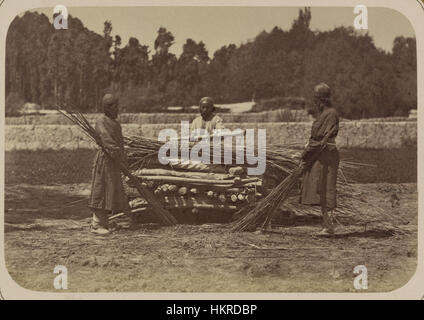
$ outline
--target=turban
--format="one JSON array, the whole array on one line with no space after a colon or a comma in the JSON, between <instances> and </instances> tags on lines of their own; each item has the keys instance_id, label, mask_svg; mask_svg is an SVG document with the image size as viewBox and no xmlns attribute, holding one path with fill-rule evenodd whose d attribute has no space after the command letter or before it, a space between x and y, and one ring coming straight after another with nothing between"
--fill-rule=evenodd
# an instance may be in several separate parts
<instances>
[{"instance_id":1,"label":"turban","mask_svg":"<svg viewBox=\"0 0 424 320\"><path fill-rule=\"evenodd\" d=\"M102 104L104 109L106 110L107 109L111 106L116 104L117 102L118 104L118 100L114 95L110 94L105 94L102 100Z\"/></svg>"},{"instance_id":2,"label":"turban","mask_svg":"<svg viewBox=\"0 0 424 320\"><path fill-rule=\"evenodd\" d=\"M324 99L329 99L331 96L331 91L330 87L326 84L322 82L315 86L314 91L314 96L315 98Z\"/></svg>"},{"instance_id":3,"label":"turban","mask_svg":"<svg viewBox=\"0 0 424 320\"><path fill-rule=\"evenodd\" d=\"M214 106L214 103L212 98L208 97L204 97L200 100L199 105L200 106Z\"/></svg>"}]
</instances>

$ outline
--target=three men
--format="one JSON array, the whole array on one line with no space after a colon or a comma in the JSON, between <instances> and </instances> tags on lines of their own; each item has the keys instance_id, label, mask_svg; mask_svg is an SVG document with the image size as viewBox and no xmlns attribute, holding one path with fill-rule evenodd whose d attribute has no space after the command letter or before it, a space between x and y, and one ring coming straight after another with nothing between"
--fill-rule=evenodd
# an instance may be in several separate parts
<instances>
[{"instance_id":1,"label":"three men","mask_svg":"<svg viewBox=\"0 0 424 320\"><path fill-rule=\"evenodd\" d=\"M310 139L302 155L303 164L312 163L305 171L302 180L301 203L308 205L320 205L324 220L324 228L321 233L334 233L334 227L328 212L337 207L336 196L337 173L339 164L339 154L335 144L335 139L338 133L339 125L339 119L336 111L331 105L331 89L324 83L319 83L314 90L314 103L318 111L317 117L312 126ZM130 212L129 204L123 187L120 170L114 163L103 151L99 149L95 158L92 176L92 187L89 205L93 213L91 231L98 234L109 234L108 214L112 212ZM121 125L116 120L119 112L118 101L112 94L106 94L103 99L104 114L98 120L95 127L112 158L116 158L126 163ZM190 128L191 132L200 129L206 130L211 135L215 129L224 129L222 118L214 113L215 109L213 101L210 97L204 97L199 102L200 116L193 120Z\"/></svg>"},{"instance_id":2,"label":"three men","mask_svg":"<svg viewBox=\"0 0 424 320\"><path fill-rule=\"evenodd\" d=\"M109 234L108 214L115 212L123 212L128 213L130 209L127 197L125 193L122 181L120 168L100 149L95 157L92 175L92 181L91 194L89 202L89 207L93 213L93 217L91 227L92 232L98 234ZM103 98L102 104L103 104L104 113L96 122L95 129L100 136L111 157L119 160L125 163L127 162L126 155L124 151L124 143L121 126L116 119L119 112L118 99L111 94L106 94Z\"/></svg>"}]
</instances>

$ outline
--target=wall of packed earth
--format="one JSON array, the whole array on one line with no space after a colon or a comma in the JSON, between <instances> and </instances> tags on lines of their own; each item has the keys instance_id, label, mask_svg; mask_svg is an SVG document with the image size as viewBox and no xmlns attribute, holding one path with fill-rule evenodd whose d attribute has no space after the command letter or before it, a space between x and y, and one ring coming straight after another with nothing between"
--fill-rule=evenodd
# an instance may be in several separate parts
<instances>
[{"instance_id":1,"label":"wall of packed earth","mask_svg":"<svg viewBox=\"0 0 424 320\"><path fill-rule=\"evenodd\" d=\"M36 124L13 125L9 123L5 128L5 151L22 150L59 150L63 149L72 150L82 148L95 148L94 144L81 132L79 128L73 125L44 124L40 125ZM407 143L417 142L417 121L409 121L384 122L378 121L342 121L340 125L339 135L335 141L340 148L398 148ZM267 144L305 144L310 133L312 122L258 122L245 123L226 123L226 127L232 130L239 128L244 129L266 129ZM176 123L152 124L124 123L122 126L124 135L129 136L133 135L140 136L140 135L156 139L161 129L172 128L180 132L180 125Z\"/></svg>"},{"instance_id":2,"label":"wall of packed earth","mask_svg":"<svg viewBox=\"0 0 424 320\"><path fill-rule=\"evenodd\" d=\"M225 123L239 123L262 122L299 122L310 121L310 117L305 110L296 110L281 109L277 110L251 113L225 113L219 114ZM179 123L184 120L191 121L200 114L197 113L124 113L119 116L120 123L125 124L147 124L170 123ZM6 117L6 125L38 125L71 124L70 121L60 114L50 114L46 115L28 115L17 117ZM88 120L94 122L100 114L85 114L85 116Z\"/></svg>"}]
</instances>

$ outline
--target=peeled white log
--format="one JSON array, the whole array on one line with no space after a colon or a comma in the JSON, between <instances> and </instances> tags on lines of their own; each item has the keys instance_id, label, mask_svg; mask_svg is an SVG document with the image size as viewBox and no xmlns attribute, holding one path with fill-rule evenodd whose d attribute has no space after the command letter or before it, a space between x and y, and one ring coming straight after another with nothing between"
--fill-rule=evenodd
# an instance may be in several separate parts
<instances>
[{"instance_id":1,"label":"peeled white log","mask_svg":"<svg viewBox=\"0 0 424 320\"><path fill-rule=\"evenodd\" d=\"M187 188L185 187L181 187L180 189L179 187L178 193L183 196L187 194Z\"/></svg>"},{"instance_id":2,"label":"peeled white log","mask_svg":"<svg viewBox=\"0 0 424 320\"><path fill-rule=\"evenodd\" d=\"M193 207L197 209L219 209L238 210L237 206L231 205L210 204L193 204Z\"/></svg>"},{"instance_id":3,"label":"peeled white log","mask_svg":"<svg viewBox=\"0 0 424 320\"><path fill-rule=\"evenodd\" d=\"M245 173L245 169L242 167L232 167L228 170L230 175L235 176L239 176L244 174Z\"/></svg>"},{"instance_id":4,"label":"peeled white log","mask_svg":"<svg viewBox=\"0 0 424 320\"><path fill-rule=\"evenodd\" d=\"M251 178L241 179L237 177L232 180L231 179L227 180L204 179L194 178L189 178L169 176L143 176L141 180L161 181L171 183L182 184L186 183L193 184L199 184L206 185L204 184L217 185L229 185L227 186L236 185L241 185L249 183L261 181L259 178Z\"/></svg>"},{"instance_id":5,"label":"peeled white log","mask_svg":"<svg viewBox=\"0 0 424 320\"><path fill-rule=\"evenodd\" d=\"M170 185L169 187L169 191L172 193L176 192L178 189L179 188L175 185Z\"/></svg>"},{"instance_id":6,"label":"peeled white log","mask_svg":"<svg viewBox=\"0 0 424 320\"><path fill-rule=\"evenodd\" d=\"M122 213L118 213L109 217L108 220L110 221L125 215L125 213L121 212ZM142 207L140 208L139 208L132 210L131 211L132 215L134 213L143 212L141 211L146 211L147 209L146 207Z\"/></svg>"},{"instance_id":7,"label":"peeled white log","mask_svg":"<svg viewBox=\"0 0 424 320\"><path fill-rule=\"evenodd\" d=\"M187 171L181 171L162 169L154 169L145 168L134 171L134 175L142 178L146 176L168 176L181 177L190 178L211 179L222 180L229 179L231 175L224 173L207 172Z\"/></svg>"}]
</instances>

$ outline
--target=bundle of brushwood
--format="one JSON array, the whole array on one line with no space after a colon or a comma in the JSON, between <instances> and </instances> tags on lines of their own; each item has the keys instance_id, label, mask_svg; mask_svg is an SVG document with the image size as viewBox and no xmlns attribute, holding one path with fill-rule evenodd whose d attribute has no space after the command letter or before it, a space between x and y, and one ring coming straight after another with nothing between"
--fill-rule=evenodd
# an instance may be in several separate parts
<instances>
[{"instance_id":1,"label":"bundle of brushwood","mask_svg":"<svg viewBox=\"0 0 424 320\"><path fill-rule=\"evenodd\" d=\"M144 184L149 188L164 206L172 212L176 212L178 208L195 214L212 210L217 213L222 212L229 213L238 211L245 206L255 202L262 197L262 178L255 176L247 176L245 168L232 165L224 165L206 164L189 161L173 161L168 165L162 165L158 160L159 149L163 144L148 138L131 136L133 137L125 137L126 149L129 163L133 173ZM130 197L137 196L131 188L131 183L128 183L127 193ZM195 143L189 142L189 152ZM182 145L179 140L177 145Z\"/></svg>"},{"instance_id":2,"label":"bundle of brushwood","mask_svg":"<svg viewBox=\"0 0 424 320\"><path fill-rule=\"evenodd\" d=\"M272 190L273 191L263 199L243 217L238 220L233 227L232 230L236 232L239 231L255 231L260 225L264 226L270 222L276 209L289 197L291 191L302 175L307 168L311 167L320 154L326 147L327 141L330 135L338 129L337 127L333 127L326 135L321 142L321 146L316 149L308 158L307 162L299 163L279 185Z\"/></svg>"},{"instance_id":3,"label":"bundle of brushwood","mask_svg":"<svg viewBox=\"0 0 424 320\"><path fill-rule=\"evenodd\" d=\"M276 187L250 211L236 223L232 229L234 231L252 231L256 230L258 226L262 225L263 226L270 221L274 212L280 205L280 203L288 197L290 192L301 176L303 172L303 168L299 166Z\"/></svg>"},{"instance_id":4,"label":"bundle of brushwood","mask_svg":"<svg viewBox=\"0 0 424 320\"><path fill-rule=\"evenodd\" d=\"M159 165L157 159L159 149L163 144L154 140L141 137L126 137L125 142L130 165L135 175L148 186L167 208L192 208L194 213L204 208L233 211L233 217L237 219L233 223L232 231L252 231L271 220L276 210L289 211L295 215L306 216L321 216L320 209L314 206L303 205L299 203L299 181L303 171L307 167L299 167L303 147L298 144L275 144L266 146L266 161L267 169L264 175L257 177L260 181L252 182L251 187L241 188L237 185L237 181L250 178L245 173L235 177L231 172L231 168L236 165L216 165L188 164L179 163L166 166ZM337 179L338 205L334 218L340 223L366 225L382 223L394 226L401 222L398 217L386 212L382 208L371 204L365 199L366 191L352 181L348 182L345 173L352 175L358 168L369 165L352 161L348 159L341 159ZM279 181L275 187L267 188L265 181L270 178ZM236 153L232 152L233 164L236 162Z\"/></svg>"},{"instance_id":5,"label":"bundle of brushwood","mask_svg":"<svg viewBox=\"0 0 424 320\"><path fill-rule=\"evenodd\" d=\"M158 159L159 150L163 143L148 138L131 136L125 138L126 149L130 166L134 175L152 191L168 209L180 207L189 208L196 208L196 201L205 204L207 208L211 205L218 209L222 209L224 204L230 204L233 211L240 212L255 205L258 201L268 194L272 197L278 189L269 190L267 180L272 179L283 180L295 170L298 164L301 153L298 145L267 145L266 150L267 173L259 177L248 177L246 172L248 168L244 167L241 173L235 165L206 165L199 163L176 163L165 166L159 164ZM355 168L357 164L347 161L341 161L340 170ZM233 149L232 158L234 164L236 163L237 148ZM134 196L134 192L129 187L127 193L130 197ZM340 183L344 182L344 174L339 174ZM242 147L242 152L246 152L246 147ZM194 143L189 144L190 151ZM291 189L289 195L294 195ZM195 193L189 192L194 189Z\"/></svg>"},{"instance_id":6,"label":"bundle of brushwood","mask_svg":"<svg viewBox=\"0 0 424 320\"><path fill-rule=\"evenodd\" d=\"M282 208L298 215L321 215L317 207L301 205L298 201L298 192L295 188L305 167L298 167L301 156L301 145L266 145L266 158L267 170L263 176L248 177L246 167L240 171L236 164L236 152L232 156L234 165L207 165L191 163L180 163L164 166L158 163L158 153L163 144L158 141L142 137L125 137L125 147L130 165L129 169L122 163L110 156L99 135L82 114L78 112L58 110L78 127L102 149L104 153L113 160L127 178L127 191L132 200L130 204L134 208L150 208L160 222L165 225L173 225L178 221L166 209L185 208L197 212L203 209L220 209L231 212L240 219L234 222L233 231L251 231L271 220L276 208ZM364 164L354 162L344 158L339 164L338 185L338 198L337 219L342 222L366 225L373 223L399 223L399 218L366 201L363 196L366 192L358 185L348 183L344 172L356 169ZM270 190L263 185L268 176L283 181ZM244 153L246 148L242 147Z\"/></svg>"},{"instance_id":7,"label":"bundle of brushwood","mask_svg":"<svg viewBox=\"0 0 424 320\"><path fill-rule=\"evenodd\" d=\"M121 171L135 187L141 196L149 203L160 222L165 225L176 225L176 220L160 203L146 186L142 185L136 177L130 172L122 161L114 157L112 157L110 152L104 144L101 137L86 119L82 113L73 111L65 110L62 108L58 108L58 111L76 125L90 138L97 144L107 157L113 161L118 166Z\"/></svg>"},{"instance_id":8,"label":"bundle of brushwood","mask_svg":"<svg viewBox=\"0 0 424 320\"><path fill-rule=\"evenodd\" d=\"M232 212L239 210L248 203L252 203L262 196L258 191L261 184L261 179L254 177L249 177L231 176L231 174L194 171L178 171L173 169L155 168L144 168L133 171L133 173L140 181L144 185L151 190L164 207L174 212L177 209L191 210L194 215L200 211L214 209L219 211ZM130 188L134 186L128 181L127 195L133 199L131 203L132 208L136 208L146 206L138 197L140 197Z\"/></svg>"},{"instance_id":9,"label":"bundle of brushwood","mask_svg":"<svg viewBox=\"0 0 424 320\"><path fill-rule=\"evenodd\" d=\"M277 152L277 157L272 149L270 155L271 161L283 171L289 174L267 195L252 208L248 207L234 214L238 219L233 223L232 232L247 231L255 231L259 226L263 228L270 225L272 219L277 208L284 208L294 213L306 215L310 214L315 215L319 214L316 207L303 205L298 202L299 194L293 196L293 190L306 170L311 167L320 154L326 147L326 142L331 133L330 131L322 142L321 146L308 158L306 162L300 161L300 154L293 156L290 160L283 162L276 160L279 152ZM360 187L354 184L348 184L344 173L344 169L353 169L367 165L344 160L340 162L338 178L337 182L338 186L338 199L337 218L333 217L337 222L344 221L348 223L354 222L366 226L370 224L377 223L389 224L393 228L397 228L397 223L405 223L400 218L393 214L387 213L381 208L377 206L369 204L364 198ZM372 213L367 209L372 205ZM286 201L291 198L292 201Z\"/></svg>"},{"instance_id":10,"label":"bundle of brushwood","mask_svg":"<svg viewBox=\"0 0 424 320\"><path fill-rule=\"evenodd\" d=\"M243 209L251 207L270 192L267 178L278 179L284 179L297 166L296 162L300 155L297 145L273 145L266 148L268 172L261 176L247 176L247 166L236 165L237 152L239 149L233 147L232 159L233 165L206 165L202 163L187 162L183 163L178 161L166 166L160 164L158 160L159 148L163 145L157 141L148 138L131 136L125 138L126 149L130 166L134 175L139 178L140 182L148 187L163 204L168 209L182 208L191 209L196 213L202 209L214 209L218 212L222 210L237 212ZM138 196L131 188L131 182L126 190L129 197L133 199ZM350 167L352 163L345 163L340 167ZM246 148L242 146L242 152L246 152ZM194 143L189 143L190 150Z\"/></svg>"}]
</instances>

